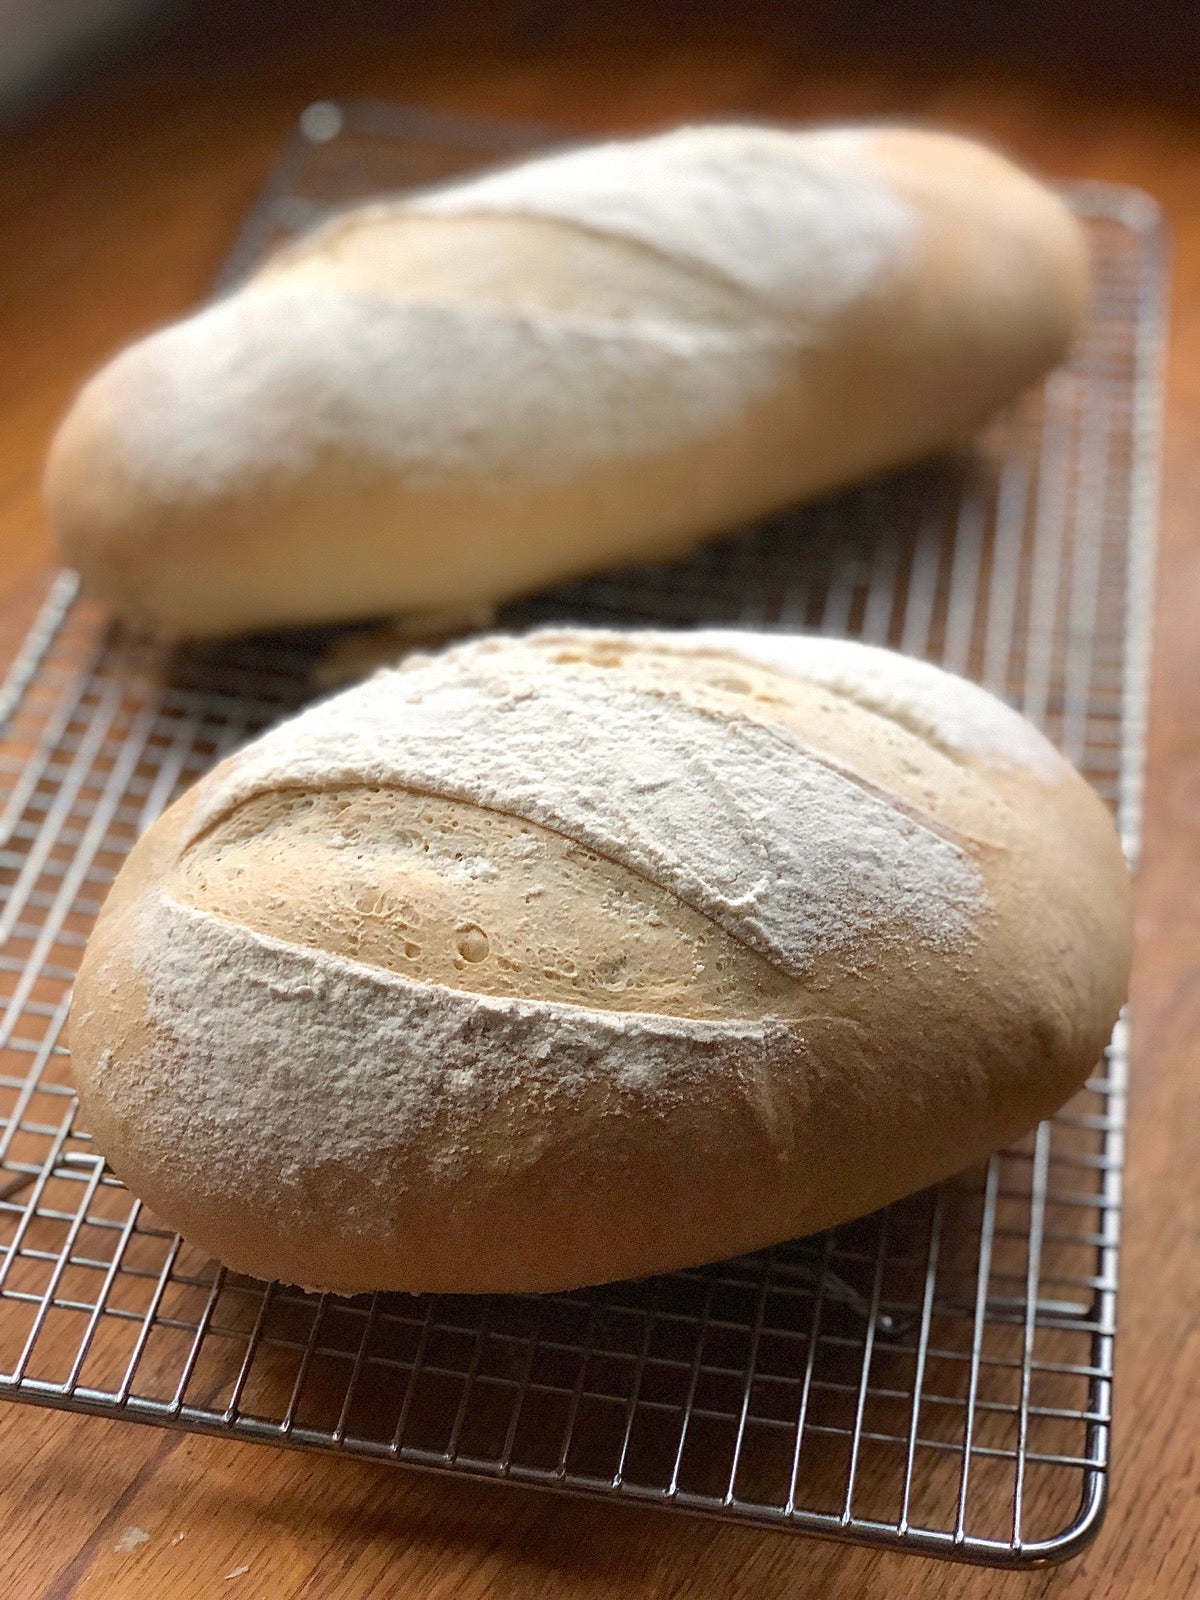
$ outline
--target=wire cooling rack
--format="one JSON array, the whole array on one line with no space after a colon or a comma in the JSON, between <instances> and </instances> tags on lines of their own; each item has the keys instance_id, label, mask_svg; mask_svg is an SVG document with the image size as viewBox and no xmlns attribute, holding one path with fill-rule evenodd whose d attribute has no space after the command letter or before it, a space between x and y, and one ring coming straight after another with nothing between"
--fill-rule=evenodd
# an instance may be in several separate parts
<instances>
[{"instance_id":1,"label":"wire cooling rack","mask_svg":"<svg viewBox=\"0 0 1200 1600\"><path fill-rule=\"evenodd\" d=\"M59 576L0 693L0 1394L15 1400L657 1505L983 1562L1021 1566L1076 1552L1101 1521L1108 1461L1126 1054L1123 1024L1089 1086L1065 1111L981 1168L858 1223L752 1257L659 1279L549 1297L317 1297L227 1274L157 1223L106 1170L74 1116L63 1033L75 965L104 892L133 840L174 795L222 754L310 697L327 634L296 635L167 652L114 629ZM1088 186L1070 194L1093 239L1097 288L1091 321L1071 360L959 458L885 478L715 545L688 563L620 572L543 595L505 614L509 623L569 617L804 628L891 644L974 676L1040 722L1113 805L1131 855L1138 836L1161 339L1162 250L1153 204L1128 190ZM233 282L268 245L365 192L402 188L546 142L544 130L464 122L396 108L311 106L236 246L222 283Z\"/></svg>"}]
</instances>

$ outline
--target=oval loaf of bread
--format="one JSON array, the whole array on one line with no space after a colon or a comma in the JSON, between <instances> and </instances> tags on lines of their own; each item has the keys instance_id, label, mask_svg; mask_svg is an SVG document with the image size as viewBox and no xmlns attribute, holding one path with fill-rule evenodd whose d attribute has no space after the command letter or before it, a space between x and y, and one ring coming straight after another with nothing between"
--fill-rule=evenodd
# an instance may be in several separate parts
<instances>
[{"instance_id":1,"label":"oval loaf of bread","mask_svg":"<svg viewBox=\"0 0 1200 1600\"><path fill-rule=\"evenodd\" d=\"M326 1289L474 1291L548 1290L697 1264L838 1223L967 1166L1029 1128L1071 1095L1100 1056L1125 993L1131 942L1130 884L1112 824L1099 798L1029 723L978 688L911 659L836 640L712 631L684 634L559 631L478 640L384 673L280 726L217 767L151 828L122 869L87 948L73 1005L72 1045L83 1119L120 1176L168 1222L235 1269Z\"/></svg>"},{"instance_id":2,"label":"oval loaf of bread","mask_svg":"<svg viewBox=\"0 0 1200 1600\"><path fill-rule=\"evenodd\" d=\"M66 556L92 591L133 621L166 634L204 634L369 616L469 611L614 562L663 557L788 503L959 440L1062 356L1082 317L1087 275L1082 232L1058 198L996 154L957 137L903 129L836 129L803 134L764 127L711 126L558 154L435 192L356 209L275 255L240 292L123 352L83 389L52 446L47 483L50 516Z\"/></svg>"}]
</instances>

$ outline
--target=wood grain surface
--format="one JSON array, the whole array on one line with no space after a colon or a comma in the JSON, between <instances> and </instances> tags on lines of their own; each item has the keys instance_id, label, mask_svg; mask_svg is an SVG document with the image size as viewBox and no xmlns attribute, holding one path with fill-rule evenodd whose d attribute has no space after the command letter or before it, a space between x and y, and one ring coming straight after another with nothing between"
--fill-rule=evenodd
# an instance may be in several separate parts
<instances>
[{"instance_id":1,"label":"wood grain surface","mask_svg":"<svg viewBox=\"0 0 1200 1600\"><path fill-rule=\"evenodd\" d=\"M624 1595L701 1600L896 1597L1086 1600L1181 1600L1200 1593L1200 1262L1200 1065L1200 115L1087 78L1059 51L1047 66L1021 66L1021 39L953 61L940 46L905 55L903 30L889 29L886 53L840 27L836 59L823 36L821 7L681 7L643 20L638 6L244 6L211 7L93 74L4 135L0 198L0 652L13 648L52 553L39 506L40 465L52 426L80 379L119 342L199 300L296 113L312 98L366 93L454 109L541 118L592 131L736 110L784 118L918 114L994 138L1046 173L1138 183L1161 200L1173 235L1174 289L1145 863L1142 871L1134 1021L1135 1076L1118 1354L1112 1507L1098 1542L1078 1561L1048 1572L1004 1575L640 1512L14 1407L0 1408L0 1594L7 1600L251 1597L594 1600Z\"/></svg>"}]
</instances>

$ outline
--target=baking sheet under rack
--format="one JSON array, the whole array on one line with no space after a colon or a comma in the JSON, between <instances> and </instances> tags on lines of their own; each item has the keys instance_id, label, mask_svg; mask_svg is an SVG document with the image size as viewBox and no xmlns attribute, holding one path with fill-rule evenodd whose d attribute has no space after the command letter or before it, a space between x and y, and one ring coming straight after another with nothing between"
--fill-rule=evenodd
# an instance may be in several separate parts
<instances>
[{"instance_id":1,"label":"baking sheet under rack","mask_svg":"<svg viewBox=\"0 0 1200 1600\"><path fill-rule=\"evenodd\" d=\"M73 974L95 912L125 852L169 799L226 751L309 698L326 635L287 636L167 653L113 630L64 574L56 581L0 695L0 1394L15 1400L689 1511L982 1562L1015 1565L1060 1558L1082 1547L1102 1518L1107 1478L1126 1059L1123 1024L1086 1090L1060 1115L978 1170L838 1231L695 1272L561 1296L500 1298L316 1297L224 1273L156 1222L106 1170L74 1116L63 1032ZM1069 362L960 457L892 476L717 544L687 563L614 573L526 602L503 620L726 622L850 635L926 656L978 679L1040 722L1113 805L1131 853L1138 837L1162 319L1162 250L1154 206L1132 191L1087 185L1070 192L1093 241L1097 290L1089 326ZM310 107L235 248L223 283L236 280L268 245L364 193L416 185L547 142L546 132L371 105Z\"/></svg>"}]
</instances>

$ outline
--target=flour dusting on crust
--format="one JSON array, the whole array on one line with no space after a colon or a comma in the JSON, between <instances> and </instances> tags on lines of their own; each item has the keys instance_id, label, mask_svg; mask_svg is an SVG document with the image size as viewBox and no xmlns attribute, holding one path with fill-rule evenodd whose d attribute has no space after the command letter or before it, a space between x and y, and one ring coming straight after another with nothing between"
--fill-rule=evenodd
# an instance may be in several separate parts
<instances>
[{"instance_id":1,"label":"flour dusting on crust","mask_svg":"<svg viewBox=\"0 0 1200 1600\"><path fill-rule=\"evenodd\" d=\"M880 173L871 173L869 129L830 129L804 136L771 127L723 125L688 127L640 141L612 142L538 159L406 202L412 211L432 214L515 213L568 221L654 248L678 261L717 272L778 309L813 318L830 315L868 291L884 271L907 256L917 232L917 216Z\"/></svg>"},{"instance_id":2,"label":"flour dusting on crust","mask_svg":"<svg viewBox=\"0 0 1200 1600\"><path fill-rule=\"evenodd\" d=\"M695 699L665 687L633 682L618 670L557 660L533 638L471 644L376 677L273 730L233 760L194 814L193 837L256 793L346 785L393 786L483 806L555 830L665 887L787 973L800 976L832 952L850 958L872 946L918 943L943 950L967 941L986 900L978 867L957 841L823 759L765 712Z\"/></svg>"},{"instance_id":3,"label":"flour dusting on crust","mask_svg":"<svg viewBox=\"0 0 1200 1600\"><path fill-rule=\"evenodd\" d=\"M1067 769L1064 759L1046 737L1017 711L975 683L918 658L854 641L821 636L728 629L702 629L683 631L645 630L633 636L640 647L677 653L739 658L805 682L821 685L882 716L893 719L936 747L954 755L983 756L1001 765L1023 768L1048 783L1059 783ZM628 641L630 635L596 630L596 640ZM550 641L560 636L556 629L543 629L530 636ZM561 637L571 638L571 630L563 630Z\"/></svg>"},{"instance_id":4,"label":"flour dusting on crust","mask_svg":"<svg viewBox=\"0 0 1200 1600\"><path fill-rule=\"evenodd\" d=\"M535 290L506 305L504 251L497 252L492 301L409 295L402 249L387 293L289 275L288 262L190 319L151 335L118 357L98 380L111 395L112 445L122 472L168 502L237 493L248 501L257 486L355 461L359 472L401 476L410 491L484 482L500 495L510 482L563 482L594 463L656 456L720 434L773 396L795 366L798 351L906 257L919 226L918 217L871 168L862 148L833 133L803 136L777 129L712 126L569 152L355 214L364 228L401 219L510 213L556 220L659 252L679 268L682 281L625 316L597 314L591 300L605 295L604 273L581 286L577 307L538 303ZM736 319L714 318L703 293L686 290L708 278L731 284L746 300ZM295 256L299 266L319 251L319 235Z\"/></svg>"},{"instance_id":5,"label":"flour dusting on crust","mask_svg":"<svg viewBox=\"0 0 1200 1600\"><path fill-rule=\"evenodd\" d=\"M242 1185L274 1182L287 1186L314 1172L342 1169L370 1177L374 1158L437 1124L440 1137L426 1146L429 1167L445 1172L470 1159L481 1128L515 1097L547 1114L554 1103L580 1097L598 1077L631 1104L665 1107L682 1094L701 1094L704 1080L747 1076L752 1093L755 1064L764 1053L799 1048L796 1027L772 1020L703 1019L592 1010L542 1001L469 994L414 980L323 951L287 944L161 894L153 895L139 921L137 966L155 1025L155 1072L137 1075L146 1095L126 1110L140 1122L143 1139L171 1146L184 1119L190 1134L180 1147L180 1161L193 1162L198 1184L236 1142ZM248 1150L236 1133L247 1126L270 1131Z\"/></svg>"}]
</instances>

